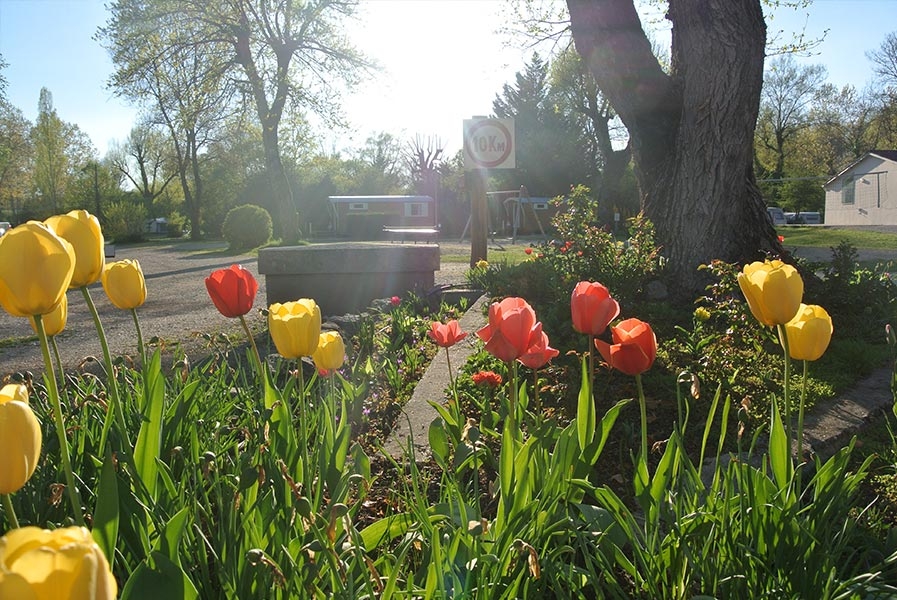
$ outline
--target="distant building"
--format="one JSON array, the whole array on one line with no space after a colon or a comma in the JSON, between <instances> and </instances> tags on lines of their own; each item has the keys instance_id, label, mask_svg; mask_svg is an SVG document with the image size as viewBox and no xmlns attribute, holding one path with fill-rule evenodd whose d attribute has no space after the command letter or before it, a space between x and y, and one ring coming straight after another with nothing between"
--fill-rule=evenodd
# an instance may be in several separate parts
<instances>
[{"instance_id":1,"label":"distant building","mask_svg":"<svg viewBox=\"0 0 897 600\"><path fill-rule=\"evenodd\" d=\"M391 196L330 196L329 200L333 211L335 233L361 239L377 238L383 227L425 227L436 228L436 204L431 196L409 196L393 195Z\"/></svg>"},{"instance_id":2,"label":"distant building","mask_svg":"<svg viewBox=\"0 0 897 600\"><path fill-rule=\"evenodd\" d=\"M823 186L825 193L825 206L824 221L825 225L897 225L897 150L871 150L828 181Z\"/></svg>"}]
</instances>

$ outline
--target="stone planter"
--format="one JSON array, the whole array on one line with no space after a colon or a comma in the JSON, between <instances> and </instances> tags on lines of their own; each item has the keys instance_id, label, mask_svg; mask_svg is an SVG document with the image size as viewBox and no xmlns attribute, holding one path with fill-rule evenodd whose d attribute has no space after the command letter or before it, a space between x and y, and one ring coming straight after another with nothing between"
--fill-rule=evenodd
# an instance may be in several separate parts
<instances>
[{"instance_id":1,"label":"stone planter","mask_svg":"<svg viewBox=\"0 0 897 600\"><path fill-rule=\"evenodd\" d=\"M434 286L434 274L440 267L440 254L438 244L405 244L366 242L346 242L272 248L259 250L258 271L265 279L268 304L306 298L314 298L325 315L334 315L363 310L373 299L400 295L408 291L426 292Z\"/></svg>"}]
</instances>

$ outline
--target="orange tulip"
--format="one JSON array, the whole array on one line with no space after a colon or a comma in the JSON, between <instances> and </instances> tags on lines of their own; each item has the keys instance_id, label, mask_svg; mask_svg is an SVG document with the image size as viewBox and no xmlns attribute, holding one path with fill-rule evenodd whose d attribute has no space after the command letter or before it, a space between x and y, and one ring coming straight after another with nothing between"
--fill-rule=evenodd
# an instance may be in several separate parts
<instances>
[{"instance_id":1,"label":"orange tulip","mask_svg":"<svg viewBox=\"0 0 897 600\"><path fill-rule=\"evenodd\" d=\"M517 359L524 365L532 369L538 369L542 367L559 354L557 349L550 347L547 335L543 331L538 341L526 351L526 353Z\"/></svg>"},{"instance_id":2,"label":"orange tulip","mask_svg":"<svg viewBox=\"0 0 897 600\"><path fill-rule=\"evenodd\" d=\"M578 332L594 336L601 335L610 323L619 315L620 307L616 300L611 297L607 288L600 283L583 281L577 284L573 291L571 298L571 311L574 329Z\"/></svg>"},{"instance_id":3,"label":"orange tulip","mask_svg":"<svg viewBox=\"0 0 897 600\"><path fill-rule=\"evenodd\" d=\"M611 328L612 336L614 344L609 344L601 340L595 340L595 345L609 366L629 375L637 375L649 369L652 365L656 356L656 337L650 325L638 319L631 318L623 321L619 324Z\"/></svg>"},{"instance_id":4,"label":"orange tulip","mask_svg":"<svg viewBox=\"0 0 897 600\"><path fill-rule=\"evenodd\" d=\"M486 343L485 349L494 356L505 362L512 362L526 353L528 349L541 341L542 329L541 323L537 322L535 313L530 305L522 298L512 297L491 305L489 311L489 324L477 331L477 336Z\"/></svg>"},{"instance_id":5,"label":"orange tulip","mask_svg":"<svg viewBox=\"0 0 897 600\"><path fill-rule=\"evenodd\" d=\"M428 335L438 346L445 348L451 347L468 336L466 332L461 331L458 320L452 320L445 324L438 322L432 322Z\"/></svg>"}]
</instances>

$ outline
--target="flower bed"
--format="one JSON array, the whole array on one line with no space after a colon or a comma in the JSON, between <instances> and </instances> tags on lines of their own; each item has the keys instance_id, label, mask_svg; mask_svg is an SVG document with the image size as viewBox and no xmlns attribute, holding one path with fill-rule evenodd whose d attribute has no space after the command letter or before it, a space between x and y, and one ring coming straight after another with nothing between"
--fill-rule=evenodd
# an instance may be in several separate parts
<instances>
[{"instance_id":1,"label":"flower bed","mask_svg":"<svg viewBox=\"0 0 897 600\"><path fill-rule=\"evenodd\" d=\"M642 380L653 370L665 340L600 282L571 281L564 294L571 328L560 332L540 321L541 312L522 297L507 297L489 307L489 324L476 332L461 332L450 313L431 323L409 299L394 298L348 339L322 329L317 303L302 298L266 307L269 331L281 360L265 361L253 345L245 362L212 361L163 373L159 351L148 353L140 334L138 312L146 292L138 263L103 264L101 229L93 216L78 210L42 224L28 223L0 237L0 304L12 314L33 319L47 365L43 379L10 384L0 392L0 425L5 451L0 466L4 537L0 544L0 596L163 598L489 597L806 598L894 595L897 541L874 535L857 518L857 494L872 459L851 466L852 443L825 461L790 451L802 438L806 375L791 378L792 362L821 360L832 333L832 321L822 308L803 305L803 280L793 268L774 260L746 266L736 277L758 330L778 329L772 341L784 358L784 389L767 403L768 451L729 430L731 403L723 388L705 398L707 420L690 423L691 379L667 401L678 406L676 421L652 425L668 437L649 445L649 401ZM476 370L468 382L451 381L448 403L433 399L439 415L428 431L432 463L378 456L377 434L363 427L365 411L378 406L380 392L398 401L430 355L474 333L504 373ZM52 361L53 334L65 328L65 289L76 286L90 304L89 285L99 279L116 306L133 314L139 368L112 363L94 310L108 378L57 379ZM240 320L252 342L244 317L253 308L256 286L245 270L235 267L211 273L205 283L221 314ZM564 415L544 409L553 395L550 365L570 348L548 338L576 341L577 393ZM602 362L635 391L635 400L596 400L595 390L607 376ZM618 457L606 457L612 432L630 403L639 414ZM601 482L606 464L625 465L627 484L614 487ZM701 467L708 458L717 459L712 473L702 478ZM720 461L734 436L736 460ZM700 432L697 446L686 446L687 429ZM82 560L36 560L56 555L88 557Z\"/></svg>"}]
</instances>

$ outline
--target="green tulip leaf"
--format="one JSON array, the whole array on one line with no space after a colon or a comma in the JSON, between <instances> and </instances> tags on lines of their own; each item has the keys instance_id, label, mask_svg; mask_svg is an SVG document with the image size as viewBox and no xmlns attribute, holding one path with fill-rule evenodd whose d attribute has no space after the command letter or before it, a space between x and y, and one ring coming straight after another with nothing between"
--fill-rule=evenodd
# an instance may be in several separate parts
<instances>
[{"instance_id":1,"label":"green tulip leaf","mask_svg":"<svg viewBox=\"0 0 897 600\"><path fill-rule=\"evenodd\" d=\"M135 463L138 474L151 497L155 498L155 493L157 481L157 460L160 454L163 414L165 401L165 379L161 371L161 351L158 347L145 369L144 378L144 395L143 414L144 418L139 430L134 452Z\"/></svg>"},{"instance_id":2,"label":"green tulip leaf","mask_svg":"<svg viewBox=\"0 0 897 600\"><path fill-rule=\"evenodd\" d=\"M192 600L198 597L198 593L194 585L181 567L170 559L164 554L157 552L153 552L150 557L139 565L128 579L122 591L121 600L158 600L162 598L169 600Z\"/></svg>"},{"instance_id":3,"label":"green tulip leaf","mask_svg":"<svg viewBox=\"0 0 897 600\"><path fill-rule=\"evenodd\" d=\"M103 465L97 490L97 499L92 528L92 536L103 551L111 566L114 561L115 549L117 541L119 522L119 507L118 484L111 449L106 448L106 455Z\"/></svg>"},{"instance_id":4,"label":"green tulip leaf","mask_svg":"<svg viewBox=\"0 0 897 600\"><path fill-rule=\"evenodd\" d=\"M581 362L581 386L578 398L577 414L576 418L577 422L579 446L581 451L585 451L594 438L596 423L596 415L595 406L591 391L591 384L587 367L586 356L584 355Z\"/></svg>"}]
</instances>

